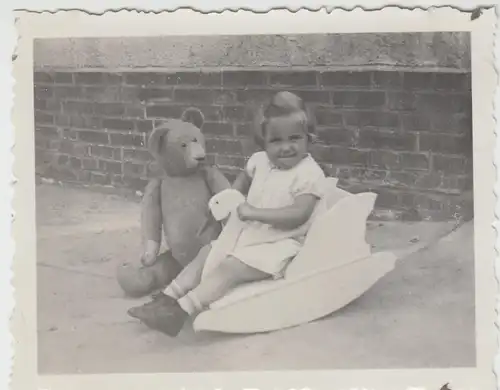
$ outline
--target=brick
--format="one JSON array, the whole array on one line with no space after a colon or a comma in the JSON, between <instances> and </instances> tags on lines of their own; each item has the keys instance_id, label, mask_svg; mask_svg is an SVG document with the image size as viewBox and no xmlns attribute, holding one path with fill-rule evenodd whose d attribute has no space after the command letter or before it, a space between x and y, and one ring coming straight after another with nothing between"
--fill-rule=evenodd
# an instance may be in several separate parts
<instances>
[{"instance_id":1,"label":"brick","mask_svg":"<svg viewBox=\"0 0 500 390\"><path fill-rule=\"evenodd\" d=\"M402 87L403 82L403 78L401 72L387 71L373 71L372 74L372 85L377 88L388 89L393 89Z\"/></svg>"},{"instance_id":2,"label":"brick","mask_svg":"<svg viewBox=\"0 0 500 390\"><path fill-rule=\"evenodd\" d=\"M102 130L102 118L90 116L82 116L84 123L84 127L90 129L97 129Z\"/></svg>"},{"instance_id":3,"label":"brick","mask_svg":"<svg viewBox=\"0 0 500 390\"><path fill-rule=\"evenodd\" d=\"M400 155L401 161L401 165L403 170L409 169L422 170L428 170L430 167L429 158L427 154L419 153L401 153Z\"/></svg>"},{"instance_id":4,"label":"brick","mask_svg":"<svg viewBox=\"0 0 500 390\"><path fill-rule=\"evenodd\" d=\"M327 126L342 125L343 122L341 113L340 113L334 109L325 107L317 107L314 112L315 121L318 126L326 125Z\"/></svg>"},{"instance_id":5,"label":"brick","mask_svg":"<svg viewBox=\"0 0 500 390\"><path fill-rule=\"evenodd\" d=\"M363 87L361 86L369 87L371 83L371 76L370 72L348 71L333 71L329 72L321 72L319 82L321 86L342 86Z\"/></svg>"},{"instance_id":6,"label":"brick","mask_svg":"<svg viewBox=\"0 0 500 390\"><path fill-rule=\"evenodd\" d=\"M242 145L240 141L234 140L220 139L216 139L206 138L206 149L207 153L219 153L233 155L238 155L243 154Z\"/></svg>"},{"instance_id":7,"label":"brick","mask_svg":"<svg viewBox=\"0 0 500 390\"><path fill-rule=\"evenodd\" d=\"M114 174L122 174L122 163L120 162L113 161L99 160L99 169L104 172Z\"/></svg>"},{"instance_id":8,"label":"brick","mask_svg":"<svg viewBox=\"0 0 500 390\"><path fill-rule=\"evenodd\" d=\"M170 85L200 85L200 77L201 73L198 71L193 71L191 72L177 72L173 74L169 74L165 75L165 84Z\"/></svg>"},{"instance_id":9,"label":"brick","mask_svg":"<svg viewBox=\"0 0 500 390\"><path fill-rule=\"evenodd\" d=\"M67 165L69 162L69 156L67 155L62 154L58 156L57 160L57 164L60 165Z\"/></svg>"},{"instance_id":10,"label":"brick","mask_svg":"<svg viewBox=\"0 0 500 390\"><path fill-rule=\"evenodd\" d=\"M126 134L110 134L110 143L115 146L134 146L139 147L144 146L145 143L143 135Z\"/></svg>"},{"instance_id":11,"label":"brick","mask_svg":"<svg viewBox=\"0 0 500 390\"><path fill-rule=\"evenodd\" d=\"M82 141L90 143L101 144L108 144L109 142L108 134L100 132L91 131L87 131L81 130L82 131L78 131L78 137L80 141Z\"/></svg>"},{"instance_id":12,"label":"brick","mask_svg":"<svg viewBox=\"0 0 500 390\"><path fill-rule=\"evenodd\" d=\"M59 138L59 132L57 128L56 127L48 126L44 126L36 125L35 132L36 135L40 135L44 137L53 139L54 138Z\"/></svg>"},{"instance_id":13,"label":"brick","mask_svg":"<svg viewBox=\"0 0 500 390\"><path fill-rule=\"evenodd\" d=\"M52 87L34 84L34 95L35 99L47 99L52 97L54 92Z\"/></svg>"},{"instance_id":14,"label":"brick","mask_svg":"<svg viewBox=\"0 0 500 390\"><path fill-rule=\"evenodd\" d=\"M404 111L412 111L416 110L417 106L417 101L415 93L399 92L387 92L387 107L389 110Z\"/></svg>"},{"instance_id":15,"label":"brick","mask_svg":"<svg viewBox=\"0 0 500 390\"><path fill-rule=\"evenodd\" d=\"M437 171L442 171L449 174L470 174L472 171L472 160L469 158L458 156L454 156L440 155L436 154L432 156L433 169Z\"/></svg>"},{"instance_id":16,"label":"brick","mask_svg":"<svg viewBox=\"0 0 500 390\"><path fill-rule=\"evenodd\" d=\"M410 188L414 186L418 176L415 172L389 172L386 178L385 182L389 185L394 188Z\"/></svg>"},{"instance_id":17,"label":"brick","mask_svg":"<svg viewBox=\"0 0 500 390\"><path fill-rule=\"evenodd\" d=\"M401 117L401 122L403 130L408 131L422 131L426 132L431 130L432 126L429 118L423 115L413 114L401 114L400 119Z\"/></svg>"},{"instance_id":18,"label":"brick","mask_svg":"<svg viewBox=\"0 0 500 390\"><path fill-rule=\"evenodd\" d=\"M275 90L255 89L248 89L244 90L236 90L236 100L241 103L259 104L260 105L267 101L269 101L276 92ZM329 101L329 94L327 94L328 98Z\"/></svg>"},{"instance_id":19,"label":"brick","mask_svg":"<svg viewBox=\"0 0 500 390\"><path fill-rule=\"evenodd\" d=\"M468 91L471 89L471 85L470 74L460 73L455 74L451 73L436 73L435 78L435 87L437 90L458 91Z\"/></svg>"},{"instance_id":20,"label":"brick","mask_svg":"<svg viewBox=\"0 0 500 390\"><path fill-rule=\"evenodd\" d=\"M135 128L134 122L133 120L125 119L102 119L102 124L105 129L122 130L134 130Z\"/></svg>"},{"instance_id":21,"label":"brick","mask_svg":"<svg viewBox=\"0 0 500 390\"><path fill-rule=\"evenodd\" d=\"M251 137L253 137L255 133L255 124L252 122L248 122L244 123L239 123L235 124L235 126L236 136Z\"/></svg>"},{"instance_id":22,"label":"brick","mask_svg":"<svg viewBox=\"0 0 500 390\"><path fill-rule=\"evenodd\" d=\"M269 84L272 85L281 86L304 87L308 86L311 87L316 87L317 83L316 77L317 73L309 71L301 72L292 72L281 71L277 72L273 72L269 73Z\"/></svg>"},{"instance_id":23,"label":"brick","mask_svg":"<svg viewBox=\"0 0 500 390\"><path fill-rule=\"evenodd\" d=\"M47 72L40 72L36 71L38 72L34 72L33 79L34 82L37 83L53 83L54 79L52 74Z\"/></svg>"},{"instance_id":24,"label":"brick","mask_svg":"<svg viewBox=\"0 0 500 390\"><path fill-rule=\"evenodd\" d=\"M399 117L396 113L375 111L363 111L359 112L346 112L343 114L346 125L363 127L368 126L374 127L395 128L399 128Z\"/></svg>"},{"instance_id":25,"label":"brick","mask_svg":"<svg viewBox=\"0 0 500 390\"><path fill-rule=\"evenodd\" d=\"M233 125L231 123L213 122L205 122L202 129L204 133L214 135L234 135L233 129Z\"/></svg>"},{"instance_id":26,"label":"brick","mask_svg":"<svg viewBox=\"0 0 500 390\"><path fill-rule=\"evenodd\" d=\"M378 185L386 180L388 172L384 170L378 170L364 167L358 168L357 167L350 169L350 177L356 179L364 184Z\"/></svg>"},{"instance_id":27,"label":"brick","mask_svg":"<svg viewBox=\"0 0 500 390\"><path fill-rule=\"evenodd\" d=\"M72 142L68 140L61 140L60 146L59 149L60 152L66 154L72 154L74 150L74 142Z\"/></svg>"},{"instance_id":28,"label":"brick","mask_svg":"<svg viewBox=\"0 0 500 390\"><path fill-rule=\"evenodd\" d=\"M316 103L331 104L331 97L329 92L325 91L313 91L293 90L290 89L290 92L294 93L298 96L303 100L305 104ZM273 92L276 93L277 91Z\"/></svg>"},{"instance_id":29,"label":"brick","mask_svg":"<svg viewBox=\"0 0 500 390\"><path fill-rule=\"evenodd\" d=\"M123 181L126 186L134 190L144 191L145 188L148 183L147 179L132 177L123 177Z\"/></svg>"},{"instance_id":30,"label":"brick","mask_svg":"<svg viewBox=\"0 0 500 390\"><path fill-rule=\"evenodd\" d=\"M153 121L151 120L136 120L135 123L135 127L137 131L146 133L152 131L153 127Z\"/></svg>"},{"instance_id":31,"label":"brick","mask_svg":"<svg viewBox=\"0 0 500 390\"><path fill-rule=\"evenodd\" d=\"M104 82L105 80L104 74L100 72L81 72L79 73L74 73L74 79L76 84L100 84Z\"/></svg>"},{"instance_id":32,"label":"brick","mask_svg":"<svg viewBox=\"0 0 500 390\"><path fill-rule=\"evenodd\" d=\"M140 118L144 118L145 116L145 107L143 106L126 106L125 109L125 114L127 117Z\"/></svg>"},{"instance_id":33,"label":"brick","mask_svg":"<svg viewBox=\"0 0 500 390\"><path fill-rule=\"evenodd\" d=\"M176 89L174 92L174 100L178 102L186 102L192 104L200 103L203 104L211 104L214 100L215 95L213 90L205 89Z\"/></svg>"},{"instance_id":34,"label":"brick","mask_svg":"<svg viewBox=\"0 0 500 390\"><path fill-rule=\"evenodd\" d=\"M74 143L73 151L73 155L75 156L82 157L89 157L90 155L89 145L78 143Z\"/></svg>"},{"instance_id":35,"label":"brick","mask_svg":"<svg viewBox=\"0 0 500 390\"><path fill-rule=\"evenodd\" d=\"M386 102L386 97L384 92L374 91L334 91L333 94L332 101L333 105L343 107L370 108L378 108L384 106Z\"/></svg>"},{"instance_id":36,"label":"brick","mask_svg":"<svg viewBox=\"0 0 500 390\"><path fill-rule=\"evenodd\" d=\"M107 146L90 145L90 155L96 157L108 159L119 160L121 160L121 149Z\"/></svg>"},{"instance_id":37,"label":"brick","mask_svg":"<svg viewBox=\"0 0 500 390\"><path fill-rule=\"evenodd\" d=\"M358 134L356 130L337 127L318 127L316 132L320 140L330 145L337 145L354 146L357 144Z\"/></svg>"},{"instance_id":38,"label":"brick","mask_svg":"<svg viewBox=\"0 0 500 390\"><path fill-rule=\"evenodd\" d=\"M125 83L131 85L161 85L165 83L165 78L166 78L164 74L145 72L133 72L131 73L125 73L124 76Z\"/></svg>"},{"instance_id":39,"label":"brick","mask_svg":"<svg viewBox=\"0 0 500 390\"><path fill-rule=\"evenodd\" d=\"M53 140L49 140L49 150L54 151L59 151L61 144L61 140L59 139L51 139Z\"/></svg>"},{"instance_id":40,"label":"brick","mask_svg":"<svg viewBox=\"0 0 500 390\"><path fill-rule=\"evenodd\" d=\"M95 184L102 185L110 185L111 183L111 179L109 174L102 173L98 172L91 172L90 175L90 181Z\"/></svg>"},{"instance_id":41,"label":"brick","mask_svg":"<svg viewBox=\"0 0 500 390\"><path fill-rule=\"evenodd\" d=\"M237 87L258 86L267 85L267 77L265 72L259 71L222 71L222 85L225 87Z\"/></svg>"},{"instance_id":42,"label":"brick","mask_svg":"<svg viewBox=\"0 0 500 390\"><path fill-rule=\"evenodd\" d=\"M129 162L125 162L123 165L123 174L130 177L141 177L145 175L146 173L146 164L140 164Z\"/></svg>"},{"instance_id":43,"label":"brick","mask_svg":"<svg viewBox=\"0 0 500 390\"><path fill-rule=\"evenodd\" d=\"M123 88L123 90L120 86L116 86L110 85L112 86L101 87L103 86L91 86L83 87L83 93L87 100L91 100L95 102L122 102L133 100L133 101L137 100L137 88Z\"/></svg>"},{"instance_id":44,"label":"brick","mask_svg":"<svg viewBox=\"0 0 500 390\"><path fill-rule=\"evenodd\" d=\"M61 112L61 104L59 100L55 99L47 99L46 102L46 110L52 112L57 113Z\"/></svg>"},{"instance_id":45,"label":"brick","mask_svg":"<svg viewBox=\"0 0 500 390\"><path fill-rule=\"evenodd\" d=\"M443 133L453 133L457 134L472 133L472 116L465 114L453 114L449 115L445 113L437 113L439 114L429 115L433 131Z\"/></svg>"},{"instance_id":46,"label":"brick","mask_svg":"<svg viewBox=\"0 0 500 390\"><path fill-rule=\"evenodd\" d=\"M77 140L78 138L78 136L77 131L76 131L72 129L64 129L62 134L63 138L63 139L72 140Z\"/></svg>"},{"instance_id":47,"label":"brick","mask_svg":"<svg viewBox=\"0 0 500 390\"><path fill-rule=\"evenodd\" d=\"M377 193L377 197L375 203L375 207L386 208L396 208L399 203L399 201L398 194L385 189L377 188L372 190L374 191L373 192Z\"/></svg>"},{"instance_id":48,"label":"brick","mask_svg":"<svg viewBox=\"0 0 500 390\"><path fill-rule=\"evenodd\" d=\"M38 99L34 99L34 106L35 110L45 110L47 107L47 100Z\"/></svg>"},{"instance_id":49,"label":"brick","mask_svg":"<svg viewBox=\"0 0 500 390\"><path fill-rule=\"evenodd\" d=\"M448 193L456 193L460 194L466 190L471 189L469 177L465 175L443 175L442 181L440 189Z\"/></svg>"},{"instance_id":50,"label":"brick","mask_svg":"<svg viewBox=\"0 0 500 390\"><path fill-rule=\"evenodd\" d=\"M125 113L125 108L123 104L119 103L99 103L95 105L95 111L94 109L95 114L99 115L110 116L123 116Z\"/></svg>"},{"instance_id":51,"label":"brick","mask_svg":"<svg viewBox=\"0 0 500 390\"><path fill-rule=\"evenodd\" d=\"M403 87L406 89L430 89L430 90L434 89L435 82L434 73L420 72L402 72L403 80Z\"/></svg>"},{"instance_id":52,"label":"brick","mask_svg":"<svg viewBox=\"0 0 500 390\"><path fill-rule=\"evenodd\" d=\"M465 142L468 140L463 136L459 136L447 134L419 134L419 147L420 151L430 151L438 153L447 154L462 154L472 148L472 144Z\"/></svg>"},{"instance_id":53,"label":"brick","mask_svg":"<svg viewBox=\"0 0 500 390\"><path fill-rule=\"evenodd\" d=\"M84 117L80 115L79 115L74 114L67 117L68 121L68 125L75 128L85 128L86 126L86 121Z\"/></svg>"},{"instance_id":54,"label":"brick","mask_svg":"<svg viewBox=\"0 0 500 390\"><path fill-rule=\"evenodd\" d=\"M106 73L104 76L104 80L106 84L122 84L123 82L123 75L120 73Z\"/></svg>"},{"instance_id":55,"label":"brick","mask_svg":"<svg viewBox=\"0 0 500 390\"><path fill-rule=\"evenodd\" d=\"M316 145L314 148L315 153L318 157L321 162L347 165L345 164L360 165L369 165L369 153L365 151L362 151L350 148L337 146L328 146Z\"/></svg>"},{"instance_id":56,"label":"brick","mask_svg":"<svg viewBox=\"0 0 500 390\"><path fill-rule=\"evenodd\" d=\"M37 149L37 153L38 151L38 150L42 150L49 149L50 147L50 140L38 135L39 134L35 133L35 146Z\"/></svg>"},{"instance_id":57,"label":"brick","mask_svg":"<svg viewBox=\"0 0 500 390\"><path fill-rule=\"evenodd\" d=\"M65 102L63 102L63 112L67 113L82 114L93 114L94 112L94 104L89 102L69 101Z\"/></svg>"},{"instance_id":58,"label":"brick","mask_svg":"<svg viewBox=\"0 0 500 390\"><path fill-rule=\"evenodd\" d=\"M35 121L35 123L46 124L53 124L54 122L54 116L50 114L38 111L35 111L34 117Z\"/></svg>"},{"instance_id":59,"label":"brick","mask_svg":"<svg viewBox=\"0 0 500 390\"><path fill-rule=\"evenodd\" d=\"M418 176L415 182L415 185L417 188L429 190L437 190L442 184L443 176L441 172L429 172L422 175Z\"/></svg>"},{"instance_id":60,"label":"brick","mask_svg":"<svg viewBox=\"0 0 500 390\"><path fill-rule=\"evenodd\" d=\"M223 73L221 72L202 72L200 75L200 79L199 81L201 86L215 86L222 87L223 83L222 78L223 80Z\"/></svg>"},{"instance_id":61,"label":"brick","mask_svg":"<svg viewBox=\"0 0 500 390\"><path fill-rule=\"evenodd\" d=\"M81 169L82 167L82 163L81 159L80 159L76 157L70 157L69 162L70 167L73 169Z\"/></svg>"},{"instance_id":62,"label":"brick","mask_svg":"<svg viewBox=\"0 0 500 390\"><path fill-rule=\"evenodd\" d=\"M222 106L222 120L232 122L243 122L252 121L253 117L253 112L249 107L245 106Z\"/></svg>"},{"instance_id":63,"label":"brick","mask_svg":"<svg viewBox=\"0 0 500 390\"><path fill-rule=\"evenodd\" d=\"M55 72L53 77L56 84L72 84L73 82L73 73L69 72Z\"/></svg>"},{"instance_id":64,"label":"brick","mask_svg":"<svg viewBox=\"0 0 500 390\"><path fill-rule=\"evenodd\" d=\"M439 113L448 115L463 112L471 112L472 103L471 96L455 95L432 93L421 93L417 95L417 109L431 115L435 115Z\"/></svg>"},{"instance_id":65,"label":"brick","mask_svg":"<svg viewBox=\"0 0 500 390\"><path fill-rule=\"evenodd\" d=\"M165 100L169 101L173 99L173 89L151 88L141 88L137 93L137 97L140 101L144 102L152 100Z\"/></svg>"},{"instance_id":66,"label":"brick","mask_svg":"<svg viewBox=\"0 0 500 390\"><path fill-rule=\"evenodd\" d=\"M212 90L213 94L213 104L220 105L228 105L237 104L237 91L225 89L214 89Z\"/></svg>"},{"instance_id":67,"label":"brick","mask_svg":"<svg viewBox=\"0 0 500 390\"><path fill-rule=\"evenodd\" d=\"M400 154L396 152L390 151L376 150L370 151L370 166L377 168L388 169L386 170L399 169L401 166L401 161Z\"/></svg>"},{"instance_id":68,"label":"brick","mask_svg":"<svg viewBox=\"0 0 500 390\"><path fill-rule=\"evenodd\" d=\"M148 162L152 160L152 157L148 150L128 149L124 149L123 152L123 160L125 161Z\"/></svg>"},{"instance_id":69,"label":"brick","mask_svg":"<svg viewBox=\"0 0 500 390\"><path fill-rule=\"evenodd\" d=\"M240 156L238 156L216 155L215 163L220 166L225 166L243 168L245 165L245 161L244 157Z\"/></svg>"},{"instance_id":70,"label":"brick","mask_svg":"<svg viewBox=\"0 0 500 390\"><path fill-rule=\"evenodd\" d=\"M89 96L84 88L79 86L58 86L60 85L54 87L54 94L56 99L81 99L86 98L90 100L92 99L92 96Z\"/></svg>"},{"instance_id":71,"label":"brick","mask_svg":"<svg viewBox=\"0 0 500 390\"><path fill-rule=\"evenodd\" d=\"M155 105L146 107L146 118L180 118L184 109L184 108L180 106L170 105Z\"/></svg>"},{"instance_id":72,"label":"brick","mask_svg":"<svg viewBox=\"0 0 500 390\"><path fill-rule=\"evenodd\" d=\"M360 131L359 137L358 146L362 148L377 149L387 149L401 151L413 151L416 147L416 139L415 134L404 134L393 132L380 132L380 131L364 129Z\"/></svg>"}]
</instances>

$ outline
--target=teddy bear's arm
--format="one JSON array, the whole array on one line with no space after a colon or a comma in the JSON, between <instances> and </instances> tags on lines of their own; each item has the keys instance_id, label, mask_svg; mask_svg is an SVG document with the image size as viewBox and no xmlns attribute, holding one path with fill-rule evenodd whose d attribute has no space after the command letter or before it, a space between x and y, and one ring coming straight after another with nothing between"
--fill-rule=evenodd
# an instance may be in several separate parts
<instances>
[{"instance_id":1,"label":"teddy bear's arm","mask_svg":"<svg viewBox=\"0 0 500 390\"><path fill-rule=\"evenodd\" d=\"M149 241L153 241L159 244L161 243L162 225L161 194L161 179L152 179L146 186L144 195L141 204L141 226L143 242L145 244Z\"/></svg>"},{"instance_id":2,"label":"teddy bear's arm","mask_svg":"<svg viewBox=\"0 0 500 390\"><path fill-rule=\"evenodd\" d=\"M223 190L231 188L231 185L229 181L221 171L216 167L209 166L205 168L205 179L212 196L213 195L217 194Z\"/></svg>"}]
</instances>

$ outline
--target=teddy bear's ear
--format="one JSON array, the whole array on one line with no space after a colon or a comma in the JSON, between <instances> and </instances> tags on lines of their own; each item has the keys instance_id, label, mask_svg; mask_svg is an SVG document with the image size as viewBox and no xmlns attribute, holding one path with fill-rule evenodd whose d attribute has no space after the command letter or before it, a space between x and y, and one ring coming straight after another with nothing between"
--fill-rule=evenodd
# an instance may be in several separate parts
<instances>
[{"instance_id":1,"label":"teddy bear's ear","mask_svg":"<svg viewBox=\"0 0 500 390\"><path fill-rule=\"evenodd\" d=\"M154 129L151 134L148 140L148 149L151 154L157 159L161 155L161 151L165 135L168 133L169 129L164 123L162 125Z\"/></svg>"},{"instance_id":2,"label":"teddy bear's ear","mask_svg":"<svg viewBox=\"0 0 500 390\"><path fill-rule=\"evenodd\" d=\"M189 107L182 113L181 120L192 124L197 127L201 129L204 123L205 119L203 113L198 109L193 107Z\"/></svg>"}]
</instances>

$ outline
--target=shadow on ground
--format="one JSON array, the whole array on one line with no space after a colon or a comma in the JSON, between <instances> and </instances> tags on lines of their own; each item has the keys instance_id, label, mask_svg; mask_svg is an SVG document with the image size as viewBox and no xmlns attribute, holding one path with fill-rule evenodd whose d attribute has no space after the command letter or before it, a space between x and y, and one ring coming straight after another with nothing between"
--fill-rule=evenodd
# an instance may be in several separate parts
<instances>
[{"instance_id":1,"label":"shadow on ground","mask_svg":"<svg viewBox=\"0 0 500 390\"><path fill-rule=\"evenodd\" d=\"M47 185L38 185L37 192L38 367L41 374L103 373L120 372L188 372L244 370L358 369L399 368L437 368L475 366L473 226L470 222L449 235L454 223L371 223L367 236L375 251L390 249L402 256L395 269L363 296L337 313L304 326L258 335L228 335L216 333L194 333L189 323L178 338L172 339L149 330L127 317L126 310L141 301L124 298L114 279L114 271L118 261L136 259L139 254L139 209L137 203L117 196L85 190Z\"/></svg>"}]
</instances>

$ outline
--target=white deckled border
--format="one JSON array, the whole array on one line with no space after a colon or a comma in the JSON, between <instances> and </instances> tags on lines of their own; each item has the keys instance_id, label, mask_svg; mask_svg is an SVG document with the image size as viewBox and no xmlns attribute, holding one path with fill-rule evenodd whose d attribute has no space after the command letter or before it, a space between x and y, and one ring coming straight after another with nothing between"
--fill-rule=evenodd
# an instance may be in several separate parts
<instances>
[{"instance_id":1,"label":"white deckled border","mask_svg":"<svg viewBox=\"0 0 500 390\"><path fill-rule=\"evenodd\" d=\"M13 233L22 244L16 246L15 261L16 310L12 324L13 333L16 339L16 354L12 385L14 389L69 389L110 388L123 389L265 389L328 389L369 388L386 390L413 387L437 390L448 381L452 390L493 388L493 358L497 350L493 326L496 285L492 268L495 236L492 226L495 198L493 192L494 167L493 162L494 127L492 102L497 82L493 67L493 26L496 22L494 10L484 11L480 18L471 23L470 15L450 8L427 11L414 11L388 8L377 12L366 12L360 9L349 12L338 10L331 13L300 11L294 14L286 11L273 11L264 15L245 12L204 15L187 10L169 14L148 15L127 11L96 16L75 12L48 14L22 14L19 23L20 43L15 67L16 87L16 107L13 116L16 127L16 140L14 170L18 179L15 196L16 221L13 226ZM268 34L310 32L442 31L471 30L473 45L472 72L474 127L475 220L476 284L480 289L476 294L478 349L478 369L308 371L294 372L171 374L119 374L76 376L54 376L36 377L36 303L34 199L34 179L32 85L32 37L154 35L174 33L178 35L230 33L247 34L263 33ZM12 80L8 68L4 73L4 93L9 93ZM12 126L5 110L4 136ZM12 141L5 137L2 147L6 156ZM10 176L9 161L1 169L7 180ZM6 204L10 203L8 192L0 191L3 198ZM15 7L22 7L27 1L17 1ZM6 270L0 273L2 278L10 277ZM68 7L67 2L59 1L59 7ZM109 1L105 8L114 7ZM126 4L115 2L120 8ZM7 228L4 237L9 237ZM426 2L428 6L437 3Z\"/></svg>"}]
</instances>

